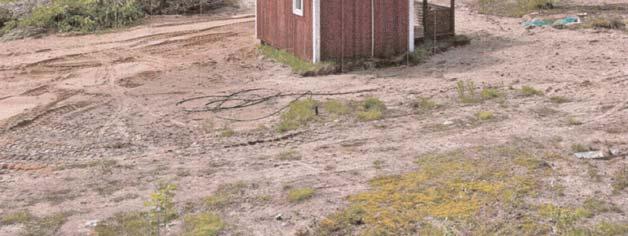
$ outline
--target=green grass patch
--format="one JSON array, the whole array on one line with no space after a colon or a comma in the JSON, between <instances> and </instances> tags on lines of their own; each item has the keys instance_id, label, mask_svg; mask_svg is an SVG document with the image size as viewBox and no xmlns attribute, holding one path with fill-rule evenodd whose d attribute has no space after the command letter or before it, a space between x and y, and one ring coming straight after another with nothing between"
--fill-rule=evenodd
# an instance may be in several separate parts
<instances>
[{"instance_id":1,"label":"green grass patch","mask_svg":"<svg viewBox=\"0 0 628 236\"><path fill-rule=\"evenodd\" d=\"M300 160L302 157L300 153L298 151L294 150L289 150L279 153L278 158L278 159L282 161L287 161Z\"/></svg>"},{"instance_id":2,"label":"green grass patch","mask_svg":"<svg viewBox=\"0 0 628 236\"><path fill-rule=\"evenodd\" d=\"M561 207L551 204L543 204L538 209L540 216L549 219L556 224L558 231L562 234L566 233L570 231L574 228L576 222L583 218L592 217L593 214L589 211L583 208L577 208Z\"/></svg>"},{"instance_id":3,"label":"green grass patch","mask_svg":"<svg viewBox=\"0 0 628 236\"><path fill-rule=\"evenodd\" d=\"M555 4L559 1L557 0L479 0L478 3L479 12L482 14L487 14L503 16L514 17L520 17L531 12L541 9L551 8Z\"/></svg>"},{"instance_id":4,"label":"green grass patch","mask_svg":"<svg viewBox=\"0 0 628 236\"><path fill-rule=\"evenodd\" d=\"M567 124L571 126L578 126L583 124L583 122L573 117L569 117L567 120Z\"/></svg>"},{"instance_id":5,"label":"green grass patch","mask_svg":"<svg viewBox=\"0 0 628 236\"><path fill-rule=\"evenodd\" d=\"M382 119L386 110L386 105L382 101L375 97L370 97L361 102L358 108L357 116L358 120L363 121L370 121Z\"/></svg>"},{"instance_id":6,"label":"green grass patch","mask_svg":"<svg viewBox=\"0 0 628 236\"><path fill-rule=\"evenodd\" d=\"M23 210L19 211L5 214L0 217L0 226L5 225L24 224L30 221L34 218L29 211Z\"/></svg>"},{"instance_id":7,"label":"green grass patch","mask_svg":"<svg viewBox=\"0 0 628 236\"><path fill-rule=\"evenodd\" d=\"M571 102L571 99L565 97L559 96L553 96L549 98L552 103L558 104L562 104Z\"/></svg>"},{"instance_id":8,"label":"green grass patch","mask_svg":"<svg viewBox=\"0 0 628 236\"><path fill-rule=\"evenodd\" d=\"M493 112L487 111L481 111L477 113L476 114L476 118L481 121L485 121L490 120L494 118L494 116Z\"/></svg>"},{"instance_id":9,"label":"green grass patch","mask_svg":"<svg viewBox=\"0 0 628 236\"><path fill-rule=\"evenodd\" d=\"M244 195L245 191L248 186L245 182L239 181L238 182L230 183L219 186L212 196L205 198L205 204L209 209L216 210L220 210L234 203Z\"/></svg>"},{"instance_id":10,"label":"green grass patch","mask_svg":"<svg viewBox=\"0 0 628 236\"><path fill-rule=\"evenodd\" d=\"M311 99L306 99L304 100L299 100L294 102L289 105L288 111L281 115L281 120L277 128L279 132L284 132L297 129L302 126L303 126L316 119L316 115L315 108L318 104L318 101Z\"/></svg>"},{"instance_id":11,"label":"green grass patch","mask_svg":"<svg viewBox=\"0 0 628 236\"><path fill-rule=\"evenodd\" d=\"M184 231L183 236L217 236L225 228L225 224L221 218L217 215L213 213L206 212L190 215L184 216L184 226L183 224Z\"/></svg>"},{"instance_id":12,"label":"green grass patch","mask_svg":"<svg viewBox=\"0 0 628 236\"><path fill-rule=\"evenodd\" d=\"M288 191L288 195L287 197L290 202L295 203L302 202L313 197L316 191L312 188L306 187L304 188L298 188L292 189Z\"/></svg>"},{"instance_id":13,"label":"green grass patch","mask_svg":"<svg viewBox=\"0 0 628 236\"><path fill-rule=\"evenodd\" d=\"M330 114L336 115L337 116L341 116L346 115L351 113L351 107L345 103L339 100L329 100L322 103L322 108Z\"/></svg>"},{"instance_id":14,"label":"green grass patch","mask_svg":"<svg viewBox=\"0 0 628 236\"><path fill-rule=\"evenodd\" d=\"M318 74L325 71L334 71L336 66L334 62L330 62L312 63L308 61L302 59L286 51L277 49L271 46L266 45L262 45L258 47L259 52L264 56L274 60L277 62L287 65L291 68L293 72L299 74L303 75L314 74Z\"/></svg>"},{"instance_id":15,"label":"green grass patch","mask_svg":"<svg viewBox=\"0 0 628 236\"><path fill-rule=\"evenodd\" d=\"M349 196L349 207L330 215L319 223L315 235L416 235L418 225L422 226L419 231L440 233L451 229L435 227L431 223L437 222L441 225L450 225L452 232L466 232L472 235L525 235L550 233L551 227L542 224L539 215L520 217L515 214L500 215L498 219L493 218L489 221L485 218L496 212L529 212L530 205L524 199L536 196L536 192L544 190L537 175L539 167L530 168L528 163L521 167L513 161L518 158L523 159L538 159L538 157L517 149L510 148L484 149L477 155L460 151L441 154L431 154L420 156L417 160L418 170L404 175L379 177L372 180L370 191Z\"/></svg>"},{"instance_id":16,"label":"green grass patch","mask_svg":"<svg viewBox=\"0 0 628 236\"><path fill-rule=\"evenodd\" d=\"M225 138L234 136L236 133L233 129L229 127L224 127L226 128L221 129L220 134L220 136Z\"/></svg>"},{"instance_id":17,"label":"green grass patch","mask_svg":"<svg viewBox=\"0 0 628 236\"><path fill-rule=\"evenodd\" d=\"M611 185L614 193L618 193L622 191L628 187L628 170L625 168L621 168L614 173L612 177L612 181Z\"/></svg>"},{"instance_id":18,"label":"green grass patch","mask_svg":"<svg viewBox=\"0 0 628 236\"><path fill-rule=\"evenodd\" d=\"M587 152L591 150L586 146L582 144L576 143L577 144L572 144L571 148L573 152L577 153L580 152Z\"/></svg>"},{"instance_id":19,"label":"green grass patch","mask_svg":"<svg viewBox=\"0 0 628 236\"><path fill-rule=\"evenodd\" d=\"M542 91L538 90L533 87L529 86L523 86L520 91L522 95L526 97L537 96L543 96L544 94Z\"/></svg>"},{"instance_id":20,"label":"green grass patch","mask_svg":"<svg viewBox=\"0 0 628 236\"><path fill-rule=\"evenodd\" d=\"M49 5L43 5L34 9L31 15L20 19L15 25L5 27L34 27L47 29L62 32L69 32L73 31L84 32L92 32L98 30L127 26L133 24L142 18L144 14L140 4L135 0L123 0L119 1L111 0L58 0Z\"/></svg>"},{"instance_id":21,"label":"green grass patch","mask_svg":"<svg viewBox=\"0 0 628 236\"><path fill-rule=\"evenodd\" d=\"M503 95L498 89L494 88L484 88L481 92L480 94L482 99L484 100L488 100L498 98L503 96Z\"/></svg>"},{"instance_id":22,"label":"green grass patch","mask_svg":"<svg viewBox=\"0 0 628 236\"><path fill-rule=\"evenodd\" d=\"M95 235L100 236L107 236L130 235L145 235L149 233L155 232L155 225L152 225L148 219L149 218L148 213L144 212L127 212L123 213L118 213L104 221L98 223L94 229Z\"/></svg>"}]
</instances>

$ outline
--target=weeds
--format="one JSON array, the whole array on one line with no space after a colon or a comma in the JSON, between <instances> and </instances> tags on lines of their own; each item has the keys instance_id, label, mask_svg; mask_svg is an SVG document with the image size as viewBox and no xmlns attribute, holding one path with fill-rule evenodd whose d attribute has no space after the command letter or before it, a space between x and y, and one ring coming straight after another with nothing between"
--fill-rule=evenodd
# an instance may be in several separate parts
<instances>
[{"instance_id":1,"label":"weeds","mask_svg":"<svg viewBox=\"0 0 628 236\"><path fill-rule=\"evenodd\" d=\"M90 32L103 29L120 27L132 24L142 18L144 14L139 3L134 0L124 0L120 1L108 0L60 0L54 2L50 5L44 5L35 9L30 16L20 19L14 27L33 27L49 29L64 32L76 31L81 32Z\"/></svg>"},{"instance_id":2,"label":"weeds","mask_svg":"<svg viewBox=\"0 0 628 236\"><path fill-rule=\"evenodd\" d=\"M225 225L220 217L212 213L204 212L206 213L201 213L190 215L184 217L184 223L183 227L184 231L184 236L214 236L218 235L224 229Z\"/></svg>"},{"instance_id":3,"label":"weeds","mask_svg":"<svg viewBox=\"0 0 628 236\"><path fill-rule=\"evenodd\" d=\"M373 167L378 170L382 169L384 166L385 162L382 160L377 160L373 161Z\"/></svg>"},{"instance_id":4,"label":"weeds","mask_svg":"<svg viewBox=\"0 0 628 236\"><path fill-rule=\"evenodd\" d=\"M35 217L31 218L31 220L25 223L24 231L19 234L25 236L49 236L56 235L58 230L66 221L70 214L66 212L62 213L58 213L47 216L41 218Z\"/></svg>"},{"instance_id":5,"label":"weeds","mask_svg":"<svg viewBox=\"0 0 628 236\"><path fill-rule=\"evenodd\" d=\"M314 64L299 58L291 53L281 50L272 47L267 45L262 45L258 47L258 51L263 55L276 61L280 63L288 65L292 70L295 73L303 75L316 74L320 73L324 71L334 71L336 66L333 62L326 62L318 63Z\"/></svg>"},{"instance_id":6,"label":"weeds","mask_svg":"<svg viewBox=\"0 0 628 236\"><path fill-rule=\"evenodd\" d=\"M293 203L297 203L302 202L313 197L315 192L316 191L312 188L307 187L305 188L298 188L289 190L288 195L288 200Z\"/></svg>"},{"instance_id":7,"label":"weeds","mask_svg":"<svg viewBox=\"0 0 628 236\"><path fill-rule=\"evenodd\" d=\"M611 203L591 197L587 199L586 199L583 204L583 208L592 213L598 215L596 214L611 212L615 212L620 213L623 211Z\"/></svg>"},{"instance_id":8,"label":"weeds","mask_svg":"<svg viewBox=\"0 0 628 236\"><path fill-rule=\"evenodd\" d=\"M464 81L458 81L457 84L457 90L458 96L461 102L469 104L470 103L475 103L479 101L479 100L476 96L476 89L475 85L473 81L470 80L465 83Z\"/></svg>"},{"instance_id":9,"label":"weeds","mask_svg":"<svg viewBox=\"0 0 628 236\"><path fill-rule=\"evenodd\" d=\"M542 91L538 90L533 87L529 86L523 86L521 89L521 94L526 97L537 96L543 96L544 94Z\"/></svg>"}]
</instances>

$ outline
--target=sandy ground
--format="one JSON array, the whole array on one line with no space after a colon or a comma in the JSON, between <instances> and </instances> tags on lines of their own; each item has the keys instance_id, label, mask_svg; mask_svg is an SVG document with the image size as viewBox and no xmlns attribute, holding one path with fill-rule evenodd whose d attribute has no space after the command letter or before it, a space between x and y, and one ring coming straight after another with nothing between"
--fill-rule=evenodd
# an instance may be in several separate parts
<instances>
[{"instance_id":1,"label":"sandy ground","mask_svg":"<svg viewBox=\"0 0 628 236\"><path fill-rule=\"evenodd\" d=\"M178 184L176 202L181 205L197 203L224 184L244 181L251 186L246 195L270 195L270 201L263 203L243 203L225 210L222 215L231 226L225 234L260 235L289 235L312 224L344 205L347 195L368 189L368 179L382 175L403 173L413 169L413 161L419 154L480 146L492 146L523 139L542 145L552 142L551 149L571 157L571 146L576 143L620 150L625 156L628 152L628 35L621 31L591 30L522 29L517 19L478 15L460 2L456 30L473 38L471 45L438 54L419 66L360 71L339 75L302 78L290 73L289 69L256 55L253 18L200 20L193 17L162 17L152 19L146 24L117 32L80 36L51 36L0 43L0 214L26 208L38 216L71 210L72 214L57 235L88 235L92 229L87 222L105 219L118 212L144 209L144 203L159 181ZM250 122L226 122L210 112L187 113L175 102L193 96L223 94L250 88L275 89L284 92L335 92L376 89L370 93L335 97L342 99L359 99L367 95L380 97L391 110L392 115L380 121L362 122L343 120L313 124L298 135L281 141L228 148L224 146L277 137L278 133L272 129L279 117ZM463 106L457 102L456 81L471 80L481 87L491 86L505 89L532 86L546 92L544 97L524 97L509 95L505 105L494 102ZM574 198L600 194L620 207L624 212L628 211L627 193L611 195L608 183L599 185L586 181L578 168L586 163L575 160L572 174L562 179L568 187L565 194ZM252 118L267 114L285 105L288 99L219 115L233 118ZM284 189L286 185L314 187L317 195L305 204L286 202ZM446 107L432 113L414 114L408 104L420 96L430 98ZM626 156L592 163L606 176L625 167ZM498 118L488 124L472 125L466 122L481 110L493 110ZM291 148L302 154L301 160L277 161L277 154ZM105 169L88 165L99 160L116 160L115 168ZM0 227L0 235L15 235L21 228L14 226ZM548 100L552 95L570 98L570 103L554 104ZM235 131L235 135L223 138L217 129L227 126ZM566 120L571 116L584 124L570 127ZM384 161L382 169L372 166L375 160ZM283 214L284 221L275 220L276 214ZM626 215L611 216L626 221ZM175 221L171 234L177 234Z\"/></svg>"}]
</instances>

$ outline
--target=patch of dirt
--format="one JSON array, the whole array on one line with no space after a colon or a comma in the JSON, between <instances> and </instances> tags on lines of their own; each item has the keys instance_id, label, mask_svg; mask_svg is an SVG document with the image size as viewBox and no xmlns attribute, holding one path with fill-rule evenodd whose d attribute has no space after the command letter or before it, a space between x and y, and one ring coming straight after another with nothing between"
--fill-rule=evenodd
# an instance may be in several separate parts
<instances>
[{"instance_id":1,"label":"patch of dirt","mask_svg":"<svg viewBox=\"0 0 628 236\"><path fill-rule=\"evenodd\" d=\"M545 160L561 174L556 177L565 188L560 198L535 199L560 205L580 203L585 197L602 196L624 212L628 211L628 193L624 190L614 194L611 185L616 173L625 167L628 135L628 79L628 34L620 31L560 30L549 28L523 30L518 19L479 15L471 11L467 1L461 1L457 14L457 32L471 37L471 44L435 55L420 65L367 70L337 75L302 78L291 73L289 68L256 55L254 17L212 19L193 16L151 17L145 24L116 32L66 37L56 35L1 43L0 80L0 187L0 216L22 208L40 217L68 210L73 212L57 233L61 235L91 234L94 224L122 212L147 210L144 204L160 182L176 183L175 206L182 212L202 209L204 200L226 184L242 182L248 186L229 204L216 210L229 226L226 234L259 235L295 235L347 205L346 197L369 189L369 178L407 173L416 170L415 159L422 154L517 143L532 153L553 152L565 157L561 161ZM240 90L257 88L289 93L373 90L364 94L350 94L313 98L357 101L372 96L384 101L389 111L381 120L365 122L350 118L326 118L289 133L277 133L278 116L247 122L234 122L223 118L248 119L270 114L287 105L294 98L282 98L249 107L221 112L186 112L176 103L190 97L230 94ZM479 92L484 87L497 88L504 96L476 103L461 103L456 89L458 81L473 81ZM609 160L589 161L574 160L572 147L574 143L599 148L620 150L621 154ZM314 188L313 197L298 203L287 200L289 188ZM615 222L626 222L625 214L609 213L586 220L587 225L603 219ZM432 110L418 110L413 105L421 96L441 105ZM543 95L526 96L519 91L525 85L542 91ZM0 226L0 235L13 234L20 226ZM492 112L494 119L481 122L476 116L481 111ZM277 156L288 151L300 153L299 158L283 160ZM183 221L174 221L167 234L177 235ZM564 103L553 103L551 97L567 97ZM48 199L40 197L48 193L62 193Z\"/></svg>"}]
</instances>

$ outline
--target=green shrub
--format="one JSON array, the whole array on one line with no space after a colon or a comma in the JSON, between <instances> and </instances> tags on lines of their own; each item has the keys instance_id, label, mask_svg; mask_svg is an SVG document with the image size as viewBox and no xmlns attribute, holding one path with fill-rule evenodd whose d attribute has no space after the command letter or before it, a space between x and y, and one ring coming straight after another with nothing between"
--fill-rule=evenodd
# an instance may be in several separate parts
<instances>
[{"instance_id":1,"label":"green shrub","mask_svg":"<svg viewBox=\"0 0 628 236\"><path fill-rule=\"evenodd\" d=\"M76 31L81 32L90 32L103 29L120 27L132 24L144 16L141 6L134 0L58 0L49 5L44 5L35 9L30 16L20 19L18 23L18 27L33 27L44 28L64 32Z\"/></svg>"}]
</instances>

